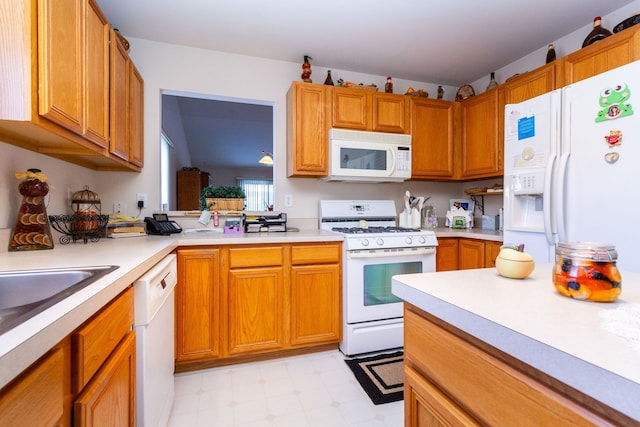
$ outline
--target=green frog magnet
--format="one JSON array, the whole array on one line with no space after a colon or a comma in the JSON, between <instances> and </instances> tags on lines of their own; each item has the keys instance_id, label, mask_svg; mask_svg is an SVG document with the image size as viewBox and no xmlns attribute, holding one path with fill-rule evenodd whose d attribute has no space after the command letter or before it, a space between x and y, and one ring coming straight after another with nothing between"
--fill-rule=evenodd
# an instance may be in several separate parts
<instances>
[{"instance_id":1,"label":"green frog magnet","mask_svg":"<svg viewBox=\"0 0 640 427\"><path fill-rule=\"evenodd\" d=\"M618 118L631 115L633 114L633 110L632 105L627 102L631 95L630 90L626 84L620 84L610 88L606 88L601 91L599 100L599 104L602 108L598 112L595 122L601 122Z\"/></svg>"}]
</instances>

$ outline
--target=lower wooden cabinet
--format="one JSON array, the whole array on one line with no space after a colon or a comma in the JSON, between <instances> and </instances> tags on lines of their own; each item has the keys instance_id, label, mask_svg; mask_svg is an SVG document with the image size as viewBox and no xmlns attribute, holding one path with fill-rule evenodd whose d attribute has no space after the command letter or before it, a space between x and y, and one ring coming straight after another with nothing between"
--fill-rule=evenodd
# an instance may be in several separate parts
<instances>
[{"instance_id":1,"label":"lower wooden cabinet","mask_svg":"<svg viewBox=\"0 0 640 427\"><path fill-rule=\"evenodd\" d=\"M133 329L133 288L129 287L102 309L59 343L51 350L0 391L0 426L135 426L136 420L135 382L136 378L135 365L136 339Z\"/></svg>"},{"instance_id":2,"label":"lower wooden cabinet","mask_svg":"<svg viewBox=\"0 0 640 427\"><path fill-rule=\"evenodd\" d=\"M26 427L64 425L63 420L65 392L64 363L64 351L56 347L44 356L8 385L0 391L0 425L5 426Z\"/></svg>"},{"instance_id":3,"label":"lower wooden cabinet","mask_svg":"<svg viewBox=\"0 0 640 427\"><path fill-rule=\"evenodd\" d=\"M221 281L220 250L216 248L180 249L177 253L178 275L178 283L176 289L176 337L175 342L177 363L195 360L218 358L220 354L221 333L220 320L221 303L220 298Z\"/></svg>"},{"instance_id":4,"label":"lower wooden cabinet","mask_svg":"<svg viewBox=\"0 0 640 427\"><path fill-rule=\"evenodd\" d=\"M543 374L536 371L528 365L503 354L489 345L463 332L410 304L405 303L405 426L469 426L480 425L503 426L586 426L625 425L603 418L602 413L606 413L607 418L617 416L600 407L590 398Z\"/></svg>"},{"instance_id":5,"label":"lower wooden cabinet","mask_svg":"<svg viewBox=\"0 0 640 427\"><path fill-rule=\"evenodd\" d=\"M495 267L495 260L502 245L502 242L475 239L459 238L439 238L436 259L436 271L446 271L468 269Z\"/></svg>"},{"instance_id":6,"label":"lower wooden cabinet","mask_svg":"<svg viewBox=\"0 0 640 427\"><path fill-rule=\"evenodd\" d=\"M74 403L74 426L126 426L135 427L135 367L136 363L135 358L136 349L135 342L135 332L131 331L127 335L117 347L98 372Z\"/></svg>"},{"instance_id":7,"label":"lower wooden cabinet","mask_svg":"<svg viewBox=\"0 0 640 427\"><path fill-rule=\"evenodd\" d=\"M178 250L178 274L176 348L176 372L243 361L250 357L256 358L277 352L289 352L327 345L337 345L341 338L341 270L341 242L314 242L310 243L251 245L227 245L205 248L182 248Z\"/></svg>"}]
</instances>

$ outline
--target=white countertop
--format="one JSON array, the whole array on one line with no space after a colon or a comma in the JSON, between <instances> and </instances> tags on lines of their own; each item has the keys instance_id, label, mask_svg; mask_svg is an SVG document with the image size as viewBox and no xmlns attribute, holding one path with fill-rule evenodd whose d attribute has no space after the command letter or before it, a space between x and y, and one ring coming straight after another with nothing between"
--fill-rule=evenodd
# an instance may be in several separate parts
<instances>
[{"instance_id":1,"label":"white countertop","mask_svg":"<svg viewBox=\"0 0 640 427\"><path fill-rule=\"evenodd\" d=\"M507 279L499 276L494 268L394 276L393 292L402 299L505 352L576 389L635 419L640 421L640 335L625 337L619 329L614 333L605 328L605 317L618 317L630 312L637 314L640 309L640 274L622 272L622 294L614 303L598 303L575 300L562 296L555 291L551 281L551 265L538 266L530 277L524 280Z\"/></svg>"},{"instance_id":2,"label":"white countertop","mask_svg":"<svg viewBox=\"0 0 640 427\"><path fill-rule=\"evenodd\" d=\"M448 237L457 238L465 238L494 241L503 242L503 232L500 230L485 230L480 228L464 229L454 229L446 227L440 227L435 229L436 237L440 237L444 238Z\"/></svg>"},{"instance_id":3,"label":"white countertop","mask_svg":"<svg viewBox=\"0 0 640 427\"><path fill-rule=\"evenodd\" d=\"M178 246L309 242L328 241L342 241L343 237L337 234L318 230L302 230L298 232L254 233L233 235L214 232L185 235L136 237L113 239L107 238L85 244L81 242L64 245L57 243L53 250L41 250L25 252L6 252L9 230L0 230L0 243L4 251L0 253L0 272L7 271L106 265L118 265L119 268L62 301L49 308L0 336L0 387L2 387L90 317L97 311Z\"/></svg>"}]
</instances>

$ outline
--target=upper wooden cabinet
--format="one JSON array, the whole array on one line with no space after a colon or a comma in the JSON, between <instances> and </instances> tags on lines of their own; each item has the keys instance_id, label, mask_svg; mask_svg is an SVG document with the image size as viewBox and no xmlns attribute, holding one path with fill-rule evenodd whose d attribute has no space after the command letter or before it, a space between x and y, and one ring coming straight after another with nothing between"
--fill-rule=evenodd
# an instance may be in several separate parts
<instances>
[{"instance_id":1,"label":"upper wooden cabinet","mask_svg":"<svg viewBox=\"0 0 640 427\"><path fill-rule=\"evenodd\" d=\"M412 143L412 179L439 179L452 178L454 174L454 111L459 108L459 103L414 97L410 98L410 116Z\"/></svg>"},{"instance_id":2,"label":"upper wooden cabinet","mask_svg":"<svg viewBox=\"0 0 640 427\"><path fill-rule=\"evenodd\" d=\"M118 155L110 155L111 107L109 36L110 26L94 0L40 0L34 1L6 0L3 5L3 31L0 40L0 61L3 65L0 81L1 94L0 111L0 140L11 144L96 170L117 170L140 171L142 164L142 149L138 148L132 161L130 141L126 143L126 153L117 151ZM130 103L125 101L122 115L128 115ZM131 129L131 124L125 124L124 128ZM139 139L141 127L136 129ZM132 138L129 130L126 138Z\"/></svg>"},{"instance_id":3,"label":"upper wooden cabinet","mask_svg":"<svg viewBox=\"0 0 640 427\"><path fill-rule=\"evenodd\" d=\"M504 94L504 104L516 104L543 94L552 91L557 88L557 80L556 75L558 74L559 62L555 61L526 73L519 75L510 79L501 86Z\"/></svg>"},{"instance_id":4,"label":"upper wooden cabinet","mask_svg":"<svg viewBox=\"0 0 640 427\"><path fill-rule=\"evenodd\" d=\"M608 37L568 55L560 59L563 65L563 74L559 85L563 86L580 81L612 69L640 59L640 28L632 27Z\"/></svg>"},{"instance_id":5,"label":"upper wooden cabinet","mask_svg":"<svg viewBox=\"0 0 640 427\"><path fill-rule=\"evenodd\" d=\"M312 84L294 81L287 94L287 173L289 177L295 176L306 177L319 177L328 175L328 137L330 106L328 99L328 86Z\"/></svg>"},{"instance_id":6,"label":"upper wooden cabinet","mask_svg":"<svg viewBox=\"0 0 640 427\"><path fill-rule=\"evenodd\" d=\"M502 140L503 128L503 104L501 100L502 88L495 88L474 97L461 101L460 123L461 141L460 179L470 179L500 177L503 173L503 145Z\"/></svg>"},{"instance_id":7,"label":"upper wooden cabinet","mask_svg":"<svg viewBox=\"0 0 640 427\"><path fill-rule=\"evenodd\" d=\"M404 133L408 132L407 104L404 96L384 93L372 92L360 89L333 87L331 91L332 97L332 127L368 131Z\"/></svg>"}]
</instances>

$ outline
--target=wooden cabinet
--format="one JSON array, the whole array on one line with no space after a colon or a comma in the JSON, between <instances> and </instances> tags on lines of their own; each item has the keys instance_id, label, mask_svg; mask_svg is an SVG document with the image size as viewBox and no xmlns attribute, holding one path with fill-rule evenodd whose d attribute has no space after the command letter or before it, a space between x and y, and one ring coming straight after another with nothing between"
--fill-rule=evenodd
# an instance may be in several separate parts
<instances>
[{"instance_id":1,"label":"wooden cabinet","mask_svg":"<svg viewBox=\"0 0 640 427\"><path fill-rule=\"evenodd\" d=\"M0 140L23 148L96 170L140 171L142 166L141 148L137 147L139 158L134 160L128 150L121 151L119 145L114 154L110 153L113 108L110 90L110 26L95 0L41 0L25 2L21 0L6 0L3 10L3 34L0 38L0 63L6 64L0 76L0 85L3 89L3 102L0 106ZM129 103L125 100L116 111L129 121ZM122 124L123 129L131 128L131 124Z\"/></svg>"},{"instance_id":2,"label":"wooden cabinet","mask_svg":"<svg viewBox=\"0 0 640 427\"><path fill-rule=\"evenodd\" d=\"M255 245L225 245L213 248L182 248L178 250L178 271L176 361L177 372L260 359L278 354L287 355L311 351L318 348L336 348L342 333L341 242L310 242Z\"/></svg>"},{"instance_id":3,"label":"wooden cabinet","mask_svg":"<svg viewBox=\"0 0 640 427\"><path fill-rule=\"evenodd\" d=\"M38 44L39 72L39 97L38 102L40 115L64 127L94 143L99 147L104 148L108 146L109 100L108 96L109 78L108 70L109 58L109 24L95 2L86 0L65 0L61 2L50 0L39 0L38 34L42 43Z\"/></svg>"},{"instance_id":4,"label":"wooden cabinet","mask_svg":"<svg viewBox=\"0 0 640 427\"><path fill-rule=\"evenodd\" d=\"M179 249L177 253L178 275L178 283L176 289L176 363L205 359L214 359L220 356L221 342L221 319L220 312L222 307L221 298L221 281L220 252L218 248L197 248L192 249Z\"/></svg>"},{"instance_id":5,"label":"wooden cabinet","mask_svg":"<svg viewBox=\"0 0 640 427\"><path fill-rule=\"evenodd\" d=\"M484 266L488 268L495 267L495 261L499 253L502 246L502 242L490 241L485 241L485 259Z\"/></svg>"},{"instance_id":6,"label":"wooden cabinet","mask_svg":"<svg viewBox=\"0 0 640 427\"><path fill-rule=\"evenodd\" d=\"M135 343L135 333L130 331L116 348L97 374L74 402L74 426L80 427L115 426L126 426L135 427L135 363L136 350Z\"/></svg>"},{"instance_id":7,"label":"wooden cabinet","mask_svg":"<svg viewBox=\"0 0 640 427\"><path fill-rule=\"evenodd\" d=\"M405 96L383 93L371 92L359 89L335 87L331 89L332 127L354 130L399 133L408 133L408 117L407 102Z\"/></svg>"},{"instance_id":8,"label":"wooden cabinet","mask_svg":"<svg viewBox=\"0 0 640 427\"><path fill-rule=\"evenodd\" d=\"M464 269L485 268L485 245L484 241L469 239L459 239L459 269L462 270Z\"/></svg>"},{"instance_id":9,"label":"wooden cabinet","mask_svg":"<svg viewBox=\"0 0 640 427\"><path fill-rule=\"evenodd\" d=\"M298 82L293 82L287 94L287 173L289 177L319 177L328 175L328 131L330 127L330 103L328 91L328 86Z\"/></svg>"},{"instance_id":10,"label":"wooden cabinet","mask_svg":"<svg viewBox=\"0 0 640 427\"><path fill-rule=\"evenodd\" d=\"M210 185L210 174L202 171L179 170L177 173L177 181L176 185L177 191L177 210L200 210L200 195L203 189Z\"/></svg>"},{"instance_id":11,"label":"wooden cabinet","mask_svg":"<svg viewBox=\"0 0 640 427\"><path fill-rule=\"evenodd\" d=\"M68 425L68 422L63 422L65 391L65 373L64 350L55 347L0 391L0 425L20 427Z\"/></svg>"},{"instance_id":12,"label":"wooden cabinet","mask_svg":"<svg viewBox=\"0 0 640 427\"><path fill-rule=\"evenodd\" d=\"M128 55L124 46L113 28L110 32L110 83L110 138L109 151L111 155L138 166L143 166L143 80Z\"/></svg>"},{"instance_id":13,"label":"wooden cabinet","mask_svg":"<svg viewBox=\"0 0 640 427\"><path fill-rule=\"evenodd\" d=\"M342 333L341 290L341 244L329 243L331 244L297 244L291 247L291 345L298 345L315 344L340 341Z\"/></svg>"},{"instance_id":14,"label":"wooden cabinet","mask_svg":"<svg viewBox=\"0 0 640 427\"><path fill-rule=\"evenodd\" d=\"M560 59L562 61L563 71L561 86L565 86L596 75L640 59L640 28L629 28L570 54Z\"/></svg>"},{"instance_id":15,"label":"wooden cabinet","mask_svg":"<svg viewBox=\"0 0 640 427\"><path fill-rule=\"evenodd\" d=\"M74 426L105 426L112 425L135 426L135 333L132 329L133 321L133 287L129 288L71 335L71 391L75 398L73 406Z\"/></svg>"},{"instance_id":16,"label":"wooden cabinet","mask_svg":"<svg viewBox=\"0 0 640 427\"><path fill-rule=\"evenodd\" d=\"M601 415L614 416L611 412L577 392L539 372L524 363L507 356L485 343L405 302L405 378L407 382L405 409L405 426L472 425L552 425L556 426L597 425L624 425L624 422L607 420Z\"/></svg>"},{"instance_id":17,"label":"wooden cabinet","mask_svg":"<svg viewBox=\"0 0 640 427\"><path fill-rule=\"evenodd\" d=\"M283 266L284 256L282 246L248 247L229 248L228 299L228 355L282 349L285 345L285 322L284 309L287 305L288 297L285 287Z\"/></svg>"},{"instance_id":18,"label":"wooden cabinet","mask_svg":"<svg viewBox=\"0 0 640 427\"><path fill-rule=\"evenodd\" d=\"M412 179L433 179L454 178L454 140L455 112L459 107L459 103L415 97L411 97L409 102L410 106L410 122L412 141Z\"/></svg>"},{"instance_id":19,"label":"wooden cabinet","mask_svg":"<svg viewBox=\"0 0 640 427\"><path fill-rule=\"evenodd\" d=\"M458 262L459 238L438 238L438 245L436 249L436 271L449 271L458 269Z\"/></svg>"},{"instance_id":20,"label":"wooden cabinet","mask_svg":"<svg viewBox=\"0 0 640 427\"><path fill-rule=\"evenodd\" d=\"M509 104L516 104L554 90L559 87L557 82L558 80L556 76L559 76L560 61L553 61L534 70L517 76L510 79L501 86L504 94L504 105ZM502 107L499 111L503 111Z\"/></svg>"},{"instance_id":21,"label":"wooden cabinet","mask_svg":"<svg viewBox=\"0 0 640 427\"><path fill-rule=\"evenodd\" d=\"M502 94L501 88L495 88L477 96L469 98L461 102L460 123L461 143L460 179L501 177L503 173L503 142L502 138L503 130L503 115L501 98Z\"/></svg>"},{"instance_id":22,"label":"wooden cabinet","mask_svg":"<svg viewBox=\"0 0 640 427\"><path fill-rule=\"evenodd\" d=\"M453 401L434 385L409 366L405 366L404 372L405 404L405 427L458 427L477 426L480 425L469 416Z\"/></svg>"},{"instance_id":23,"label":"wooden cabinet","mask_svg":"<svg viewBox=\"0 0 640 427\"><path fill-rule=\"evenodd\" d=\"M462 238L439 238L436 257L436 271L446 271L467 269L495 267L495 260L500 250L501 242L485 240Z\"/></svg>"}]
</instances>

